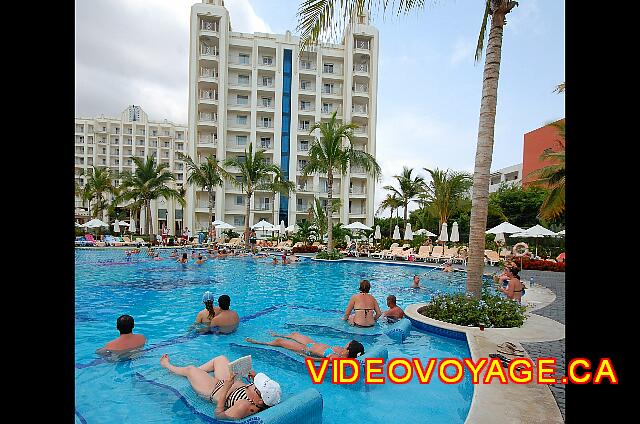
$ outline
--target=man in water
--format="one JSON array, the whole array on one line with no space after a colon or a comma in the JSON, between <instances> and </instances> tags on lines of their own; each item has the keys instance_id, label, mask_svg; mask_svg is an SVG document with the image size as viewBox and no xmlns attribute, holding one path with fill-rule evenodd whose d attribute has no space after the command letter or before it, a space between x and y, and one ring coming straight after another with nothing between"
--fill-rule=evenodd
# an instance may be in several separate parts
<instances>
[{"instance_id":1,"label":"man in water","mask_svg":"<svg viewBox=\"0 0 640 424\"><path fill-rule=\"evenodd\" d=\"M187 254L185 251L182 255L183 256L176 261L183 264L187 264L188 263L188 259Z\"/></svg>"},{"instance_id":2,"label":"man in water","mask_svg":"<svg viewBox=\"0 0 640 424\"><path fill-rule=\"evenodd\" d=\"M102 354L116 351L119 352L127 351L143 347L146 342L146 338L141 334L133 334L132 331L134 327L134 319L129 315L122 315L117 320L117 328L121 335L116 339L109 342L102 348L98 349L95 353Z\"/></svg>"},{"instance_id":3,"label":"man in water","mask_svg":"<svg viewBox=\"0 0 640 424\"><path fill-rule=\"evenodd\" d=\"M383 313L383 317L386 317L388 321L394 322L400 319L404 318L404 313L402 309L396 303L396 299L395 295L388 295L386 302L389 309Z\"/></svg>"},{"instance_id":4,"label":"man in water","mask_svg":"<svg viewBox=\"0 0 640 424\"><path fill-rule=\"evenodd\" d=\"M218 332L224 334L232 333L238 327L239 321L239 315L234 311L229 309L230 305L230 297L227 295L221 295L218 299L218 305L220 309L216 313L215 317L210 321L210 327L218 327Z\"/></svg>"},{"instance_id":5,"label":"man in water","mask_svg":"<svg viewBox=\"0 0 640 424\"><path fill-rule=\"evenodd\" d=\"M417 274L415 275L414 275L412 283L410 287L411 288L423 288L420 284L420 278Z\"/></svg>"},{"instance_id":6,"label":"man in water","mask_svg":"<svg viewBox=\"0 0 640 424\"><path fill-rule=\"evenodd\" d=\"M443 268L443 272L453 272L453 268L451 262L446 262L445 266Z\"/></svg>"},{"instance_id":7,"label":"man in water","mask_svg":"<svg viewBox=\"0 0 640 424\"><path fill-rule=\"evenodd\" d=\"M196 261L194 262L199 265L204 263L206 259L204 258L203 257L201 253L199 253Z\"/></svg>"}]
</instances>

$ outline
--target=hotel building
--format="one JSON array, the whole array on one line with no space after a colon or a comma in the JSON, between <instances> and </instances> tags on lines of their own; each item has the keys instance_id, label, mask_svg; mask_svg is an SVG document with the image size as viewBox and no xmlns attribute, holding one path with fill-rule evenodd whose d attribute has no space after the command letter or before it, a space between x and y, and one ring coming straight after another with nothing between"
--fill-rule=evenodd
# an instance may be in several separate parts
<instances>
[{"instance_id":1,"label":"hotel building","mask_svg":"<svg viewBox=\"0 0 640 424\"><path fill-rule=\"evenodd\" d=\"M307 218L309 208L317 197L324 204L327 198L326 175L302 176L302 170L309 158L308 151L317 133L309 135L309 129L315 122L326 121L335 110L340 121L355 123L360 127L354 131L353 147L375 155L376 137L376 101L378 70L378 30L370 25L368 15L358 16L358 22L347 28L341 44L321 43L300 53L299 40L288 31L283 35L259 33L247 34L232 31L229 13L222 0L205 0L191 7L189 75L189 142L186 146L191 157L198 161L211 154L221 161L233 157L243 157L248 144L253 144L254 151L262 148L268 161L280 166L285 176L296 184L296 191L288 197L277 195L273 205L271 192L257 190L252 201L250 215L246 216L245 196L241 190L227 182L215 192L214 218L243 229L247 218L251 225L263 219L276 224L283 220L287 226ZM373 226L375 180L361 169L352 167L347 174L334 179L334 196L341 199L341 210L333 214L334 222L350 223L357 221ZM207 227L208 213L208 194L200 187L188 186L186 224L195 231Z\"/></svg>"},{"instance_id":2,"label":"hotel building","mask_svg":"<svg viewBox=\"0 0 640 424\"><path fill-rule=\"evenodd\" d=\"M186 154L189 150L188 131L186 126L166 121L158 122L149 121L146 113L138 106L133 105L126 108L119 118L110 118L102 116L98 118L75 118L75 181L82 188L86 182L85 171L91 171L92 166L109 168L113 171L135 171L135 165L131 157L146 158L153 155L158 163L166 163L176 178L174 189L186 185L186 168L184 162L179 160L176 153L181 152ZM164 224L173 232L182 229L184 210L175 200L160 200L151 202L152 222L156 234ZM86 203L76 196L76 221L84 222L90 218ZM145 225L145 212L136 223L138 230ZM119 186L120 180L113 179L114 186Z\"/></svg>"}]
</instances>

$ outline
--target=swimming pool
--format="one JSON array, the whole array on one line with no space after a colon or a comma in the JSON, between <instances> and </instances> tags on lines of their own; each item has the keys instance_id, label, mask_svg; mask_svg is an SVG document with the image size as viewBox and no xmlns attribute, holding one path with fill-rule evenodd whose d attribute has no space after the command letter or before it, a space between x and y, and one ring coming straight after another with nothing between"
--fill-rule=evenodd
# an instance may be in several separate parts
<instances>
[{"instance_id":1,"label":"swimming pool","mask_svg":"<svg viewBox=\"0 0 640 424\"><path fill-rule=\"evenodd\" d=\"M233 348L230 343L245 344L244 337L270 341L267 331L290 332L294 325L318 324L333 327L335 331L318 330L308 335L321 342L343 346L354 337L340 332L350 328L340 319L350 296L357 292L359 281L366 278L372 283L371 293L384 311L386 295L395 294L401 308L411 303L428 301L435 292L463 292L465 282L463 273L444 273L416 267L368 263L327 263L305 259L300 263L285 266L245 257L211 260L200 266L190 263L186 267L168 258L169 251L161 251L162 261L152 261L142 252L127 263L123 250L75 249L75 396L76 422L99 423L202 423L173 393L135 379L135 374L159 367L160 354L168 353L174 365L200 364L222 353L232 360L246 353ZM433 377L430 384L421 385L414 379L405 385L385 384L366 391L328 384L312 385L308 374L261 355L255 355L254 370L264 372L281 384L284 399L309 387L318 388L324 399L323 422L329 424L341 422L403 422L464 423L470 407L473 389L468 374L461 384L447 385ZM357 337L367 349L374 345L385 345L390 357L419 358L470 357L467 342L419 331L413 327L408 338L401 343L385 335ZM208 289L216 295L229 294L232 307L243 320L235 334L225 336L211 335L185 336L198 311L202 309L201 296ZM116 317L126 313L135 317L135 332L143 334L149 339L144 354L135 360L113 363L99 360L94 351L118 335L115 325ZM421 282L428 289L419 291L407 289L415 273L422 275Z\"/></svg>"}]
</instances>

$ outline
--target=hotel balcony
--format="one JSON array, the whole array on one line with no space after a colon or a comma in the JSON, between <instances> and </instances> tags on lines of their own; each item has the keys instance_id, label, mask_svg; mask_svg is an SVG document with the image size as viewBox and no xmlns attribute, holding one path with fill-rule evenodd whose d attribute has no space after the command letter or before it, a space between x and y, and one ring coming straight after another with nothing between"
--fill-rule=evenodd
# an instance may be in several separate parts
<instances>
[{"instance_id":1,"label":"hotel balcony","mask_svg":"<svg viewBox=\"0 0 640 424\"><path fill-rule=\"evenodd\" d=\"M356 74L361 74L368 75L369 71L369 64L367 63L358 63L353 65L353 73Z\"/></svg>"},{"instance_id":2,"label":"hotel balcony","mask_svg":"<svg viewBox=\"0 0 640 424\"><path fill-rule=\"evenodd\" d=\"M219 53L218 48L215 46L208 46L204 44L200 44L200 54L202 57L218 59Z\"/></svg>"},{"instance_id":3,"label":"hotel balcony","mask_svg":"<svg viewBox=\"0 0 640 424\"><path fill-rule=\"evenodd\" d=\"M366 196L366 187L362 187L352 186L354 187L350 187L349 192L350 195L355 196Z\"/></svg>"},{"instance_id":4,"label":"hotel balcony","mask_svg":"<svg viewBox=\"0 0 640 424\"><path fill-rule=\"evenodd\" d=\"M310 208L310 204L308 203L303 203L301 204L296 204L296 212L299 213L308 213L308 212Z\"/></svg>"},{"instance_id":5,"label":"hotel balcony","mask_svg":"<svg viewBox=\"0 0 640 424\"><path fill-rule=\"evenodd\" d=\"M337 111L337 116L342 116L342 107L334 108L333 107L329 108L322 107L321 112L321 113L324 117L328 117L332 115L333 113Z\"/></svg>"},{"instance_id":6,"label":"hotel balcony","mask_svg":"<svg viewBox=\"0 0 640 424\"><path fill-rule=\"evenodd\" d=\"M200 111L198 118L198 124L205 125L217 125L217 113L201 112Z\"/></svg>"},{"instance_id":7,"label":"hotel balcony","mask_svg":"<svg viewBox=\"0 0 640 424\"><path fill-rule=\"evenodd\" d=\"M201 67L200 70L200 74L199 76L201 80L205 81L216 82L218 78L218 74L216 70L217 69L211 68Z\"/></svg>"},{"instance_id":8,"label":"hotel balcony","mask_svg":"<svg viewBox=\"0 0 640 424\"><path fill-rule=\"evenodd\" d=\"M362 127L355 128L353 131L354 136L359 137L368 137L368 126L360 126Z\"/></svg>"},{"instance_id":9,"label":"hotel balcony","mask_svg":"<svg viewBox=\"0 0 640 424\"><path fill-rule=\"evenodd\" d=\"M360 83L360 84L357 83L352 86L352 94L355 96L359 96L368 97L369 93L368 86L369 85Z\"/></svg>"},{"instance_id":10,"label":"hotel balcony","mask_svg":"<svg viewBox=\"0 0 640 424\"><path fill-rule=\"evenodd\" d=\"M260 119L256 122L256 130L260 131L269 130L273 130L274 126L274 125L273 121L264 121Z\"/></svg>"},{"instance_id":11,"label":"hotel balcony","mask_svg":"<svg viewBox=\"0 0 640 424\"><path fill-rule=\"evenodd\" d=\"M352 107L352 115L364 115L364 116L368 115L368 105L366 104L353 104Z\"/></svg>"},{"instance_id":12,"label":"hotel balcony","mask_svg":"<svg viewBox=\"0 0 640 424\"><path fill-rule=\"evenodd\" d=\"M206 33L207 32L214 33L214 34L219 32L219 22L215 22L207 21L201 19L200 24L200 30Z\"/></svg>"},{"instance_id":13,"label":"hotel balcony","mask_svg":"<svg viewBox=\"0 0 640 424\"><path fill-rule=\"evenodd\" d=\"M343 70L342 66L335 66L331 67L323 66L322 73L323 78L342 78L343 74Z\"/></svg>"},{"instance_id":14,"label":"hotel balcony","mask_svg":"<svg viewBox=\"0 0 640 424\"><path fill-rule=\"evenodd\" d=\"M261 89L274 89L275 87L275 85L272 79L270 80L264 80L259 78L257 82L257 86Z\"/></svg>"},{"instance_id":15,"label":"hotel balcony","mask_svg":"<svg viewBox=\"0 0 640 424\"><path fill-rule=\"evenodd\" d=\"M342 87L336 87L330 88L323 86L321 90L321 96L342 96Z\"/></svg>"},{"instance_id":16,"label":"hotel balcony","mask_svg":"<svg viewBox=\"0 0 640 424\"><path fill-rule=\"evenodd\" d=\"M366 172L365 172L364 168L356 166L352 166L350 171L352 175L353 174L366 176Z\"/></svg>"},{"instance_id":17,"label":"hotel balcony","mask_svg":"<svg viewBox=\"0 0 640 424\"><path fill-rule=\"evenodd\" d=\"M216 103L218 100L218 95L216 90L200 90L199 95L199 99L204 103Z\"/></svg>"},{"instance_id":18,"label":"hotel balcony","mask_svg":"<svg viewBox=\"0 0 640 424\"><path fill-rule=\"evenodd\" d=\"M354 50L365 50L367 54L371 47L371 45L370 40L362 40L354 39L354 47L353 45Z\"/></svg>"},{"instance_id":19,"label":"hotel balcony","mask_svg":"<svg viewBox=\"0 0 640 424\"><path fill-rule=\"evenodd\" d=\"M269 150L273 149L273 142L269 140L270 141L265 141L261 140L257 142L257 145L259 149Z\"/></svg>"},{"instance_id":20,"label":"hotel balcony","mask_svg":"<svg viewBox=\"0 0 640 424\"><path fill-rule=\"evenodd\" d=\"M258 202L254 202L252 209L254 211L270 211L272 210L271 205L270 203Z\"/></svg>"},{"instance_id":21,"label":"hotel balcony","mask_svg":"<svg viewBox=\"0 0 640 424\"><path fill-rule=\"evenodd\" d=\"M315 193L315 191L316 187L311 183L305 183L307 184L300 185L296 185L296 192L299 194L309 193L310 194Z\"/></svg>"},{"instance_id":22,"label":"hotel balcony","mask_svg":"<svg viewBox=\"0 0 640 424\"><path fill-rule=\"evenodd\" d=\"M301 61L299 63L298 72L301 73L311 73L315 74L317 69L316 64L311 62L307 62Z\"/></svg>"}]
</instances>

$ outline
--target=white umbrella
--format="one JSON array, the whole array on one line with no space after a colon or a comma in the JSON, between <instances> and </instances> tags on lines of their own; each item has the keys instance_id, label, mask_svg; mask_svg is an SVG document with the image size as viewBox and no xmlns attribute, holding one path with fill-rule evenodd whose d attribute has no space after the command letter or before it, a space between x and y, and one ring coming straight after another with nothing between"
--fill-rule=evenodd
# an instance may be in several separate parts
<instances>
[{"instance_id":1,"label":"white umbrella","mask_svg":"<svg viewBox=\"0 0 640 424\"><path fill-rule=\"evenodd\" d=\"M119 221L116 219L113 225L114 227L114 232L118 233L120 232Z\"/></svg>"},{"instance_id":2,"label":"white umbrella","mask_svg":"<svg viewBox=\"0 0 640 424\"><path fill-rule=\"evenodd\" d=\"M565 234L565 230L561 230L563 231L559 231L559 232L555 234L558 235L564 236Z\"/></svg>"},{"instance_id":3,"label":"white umbrella","mask_svg":"<svg viewBox=\"0 0 640 424\"><path fill-rule=\"evenodd\" d=\"M524 231L523 229L507 222L503 222L497 226L490 229L485 232L488 234L509 233L516 233Z\"/></svg>"},{"instance_id":4,"label":"white umbrella","mask_svg":"<svg viewBox=\"0 0 640 424\"><path fill-rule=\"evenodd\" d=\"M448 236L447 228L447 224L445 221L442 225L440 235L438 239L440 241L445 242L449 241Z\"/></svg>"},{"instance_id":5,"label":"white umbrella","mask_svg":"<svg viewBox=\"0 0 640 424\"><path fill-rule=\"evenodd\" d=\"M99 219L95 218L84 224L83 227L88 228L108 227L109 225Z\"/></svg>"},{"instance_id":6,"label":"white umbrella","mask_svg":"<svg viewBox=\"0 0 640 424\"><path fill-rule=\"evenodd\" d=\"M400 233L398 225L395 225L394 231L393 234L392 239L397 240L401 240Z\"/></svg>"},{"instance_id":7,"label":"white umbrella","mask_svg":"<svg viewBox=\"0 0 640 424\"><path fill-rule=\"evenodd\" d=\"M83 227L83 225L78 223L79 222L75 222L75 226L78 227Z\"/></svg>"},{"instance_id":8,"label":"white umbrella","mask_svg":"<svg viewBox=\"0 0 640 424\"><path fill-rule=\"evenodd\" d=\"M220 220L216 220L212 222L212 226L215 227L219 225L224 224L225 222Z\"/></svg>"},{"instance_id":9,"label":"white umbrella","mask_svg":"<svg viewBox=\"0 0 640 424\"><path fill-rule=\"evenodd\" d=\"M500 242L504 243L505 242L505 238L504 233L498 233L495 238L495 242Z\"/></svg>"},{"instance_id":10,"label":"white umbrella","mask_svg":"<svg viewBox=\"0 0 640 424\"><path fill-rule=\"evenodd\" d=\"M404 239L407 240L413 240L413 234L411 228L411 224L409 223L407 223L405 229Z\"/></svg>"},{"instance_id":11,"label":"white umbrella","mask_svg":"<svg viewBox=\"0 0 640 424\"><path fill-rule=\"evenodd\" d=\"M132 218L130 221L129 227L129 231L132 233L135 233L136 231L136 224L135 219Z\"/></svg>"},{"instance_id":12,"label":"white umbrella","mask_svg":"<svg viewBox=\"0 0 640 424\"><path fill-rule=\"evenodd\" d=\"M459 235L458 226L457 222L454 222L452 226L451 232L450 241L455 243L459 241Z\"/></svg>"},{"instance_id":13,"label":"white umbrella","mask_svg":"<svg viewBox=\"0 0 640 424\"><path fill-rule=\"evenodd\" d=\"M348 248L349 243L350 245L351 239L349 235L345 235L345 241L347 245Z\"/></svg>"},{"instance_id":14,"label":"white umbrella","mask_svg":"<svg viewBox=\"0 0 640 424\"><path fill-rule=\"evenodd\" d=\"M413 232L414 235L425 235L431 237L436 237L437 235L425 229L420 229Z\"/></svg>"},{"instance_id":15,"label":"white umbrella","mask_svg":"<svg viewBox=\"0 0 640 424\"><path fill-rule=\"evenodd\" d=\"M290 233L296 232L298 229L296 224L293 224L285 228L285 232Z\"/></svg>"},{"instance_id":16,"label":"white umbrella","mask_svg":"<svg viewBox=\"0 0 640 424\"><path fill-rule=\"evenodd\" d=\"M284 220L281 220L279 230L281 234L284 234L286 232L286 228L284 222Z\"/></svg>"},{"instance_id":17,"label":"white umbrella","mask_svg":"<svg viewBox=\"0 0 640 424\"><path fill-rule=\"evenodd\" d=\"M365 225L360 222L357 221L350 224L344 226L341 228L352 230L372 230L374 229Z\"/></svg>"},{"instance_id":18,"label":"white umbrella","mask_svg":"<svg viewBox=\"0 0 640 424\"><path fill-rule=\"evenodd\" d=\"M225 222L221 223L223 224L216 225L215 229L224 229L222 230L229 229L235 229L236 227L232 225Z\"/></svg>"},{"instance_id":19,"label":"white umbrella","mask_svg":"<svg viewBox=\"0 0 640 424\"><path fill-rule=\"evenodd\" d=\"M380 225L376 225L374 235L374 239L379 240L381 239Z\"/></svg>"},{"instance_id":20,"label":"white umbrella","mask_svg":"<svg viewBox=\"0 0 640 424\"><path fill-rule=\"evenodd\" d=\"M535 226L521 232L512 235L509 237L530 238L539 238L547 236L554 236L557 234L545 228L538 224ZM535 256L537 256L537 241L536 239Z\"/></svg>"},{"instance_id":21,"label":"white umbrella","mask_svg":"<svg viewBox=\"0 0 640 424\"><path fill-rule=\"evenodd\" d=\"M255 230L258 229L266 230L270 230L274 228L274 225L268 222L263 219L263 220L260 221L252 226L251 228Z\"/></svg>"}]
</instances>

